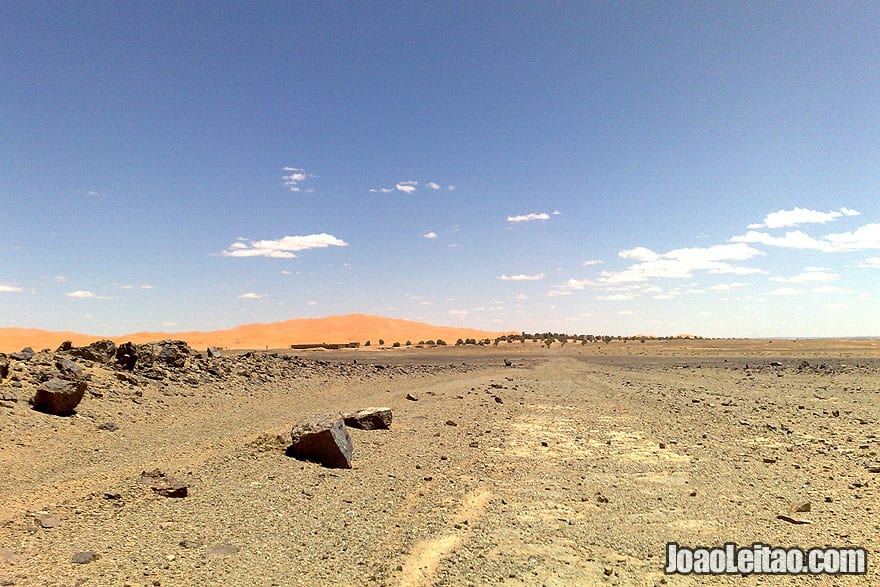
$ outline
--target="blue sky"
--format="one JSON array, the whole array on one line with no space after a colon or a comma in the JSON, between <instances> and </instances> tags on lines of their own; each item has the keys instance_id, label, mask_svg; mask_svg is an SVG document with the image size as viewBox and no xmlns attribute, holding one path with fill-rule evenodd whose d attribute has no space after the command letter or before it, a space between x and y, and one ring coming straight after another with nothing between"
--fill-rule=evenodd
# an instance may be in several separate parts
<instances>
[{"instance_id":1,"label":"blue sky","mask_svg":"<svg viewBox=\"0 0 880 587\"><path fill-rule=\"evenodd\" d=\"M357 312L498 330L673 334L685 332L713 336L864 336L880 334L880 44L880 7L870 3L329 3L27 3L0 3L0 325L114 334L145 330L207 330L244 324Z\"/></svg>"}]
</instances>

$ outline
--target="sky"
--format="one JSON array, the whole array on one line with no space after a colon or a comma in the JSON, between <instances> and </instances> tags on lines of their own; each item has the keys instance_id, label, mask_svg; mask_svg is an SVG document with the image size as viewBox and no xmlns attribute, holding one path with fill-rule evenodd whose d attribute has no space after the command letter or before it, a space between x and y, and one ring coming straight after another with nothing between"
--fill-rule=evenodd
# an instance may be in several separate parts
<instances>
[{"instance_id":1,"label":"sky","mask_svg":"<svg viewBox=\"0 0 880 587\"><path fill-rule=\"evenodd\" d=\"M872 3L448 2L149 3L145 2L0 2L0 325L97 334L221 329L247 323L361 313L501 331L764 337L880 336L880 5Z\"/></svg>"}]
</instances>

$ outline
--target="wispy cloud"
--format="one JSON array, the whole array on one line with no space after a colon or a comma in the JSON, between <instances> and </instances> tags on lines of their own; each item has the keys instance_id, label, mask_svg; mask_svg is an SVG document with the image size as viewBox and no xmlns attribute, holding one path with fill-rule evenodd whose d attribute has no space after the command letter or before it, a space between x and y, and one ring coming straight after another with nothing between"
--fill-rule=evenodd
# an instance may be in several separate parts
<instances>
[{"instance_id":1,"label":"wispy cloud","mask_svg":"<svg viewBox=\"0 0 880 587\"><path fill-rule=\"evenodd\" d=\"M82 290L77 290L66 293L64 296L77 299L91 299L106 300L111 298L104 296L100 296L90 291Z\"/></svg>"},{"instance_id":2,"label":"wispy cloud","mask_svg":"<svg viewBox=\"0 0 880 587\"><path fill-rule=\"evenodd\" d=\"M227 249L218 254L225 257L259 257L282 258L296 258L295 252L318 248L324 248L332 246L347 246L346 242L332 235L325 233L299 236L285 236L280 239L252 241L248 239L241 239L229 245Z\"/></svg>"},{"instance_id":3,"label":"wispy cloud","mask_svg":"<svg viewBox=\"0 0 880 587\"><path fill-rule=\"evenodd\" d=\"M394 188L370 188L369 192L376 193L390 193L394 191Z\"/></svg>"},{"instance_id":4,"label":"wispy cloud","mask_svg":"<svg viewBox=\"0 0 880 587\"><path fill-rule=\"evenodd\" d=\"M843 207L833 211L824 212L797 207L790 210L781 210L767 214L762 223L751 224L747 226L750 229L767 228L772 229L792 226L809 223L818 223L823 224L844 216L855 216L860 215L860 212Z\"/></svg>"},{"instance_id":5,"label":"wispy cloud","mask_svg":"<svg viewBox=\"0 0 880 587\"><path fill-rule=\"evenodd\" d=\"M443 189L441 185L435 182L427 182L424 186L432 190L438 190Z\"/></svg>"},{"instance_id":6,"label":"wispy cloud","mask_svg":"<svg viewBox=\"0 0 880 587\"><path fill-rule=\"evenodd\" d=\"M557 209L554 209L552 213L551 211L551 215L557 216L562 215L562 212Z\"/></svg>"},{"instance_id":7,"label":"wispy cloud","mask_svg":"<svg viewBox=\"0 0 880 587\"><path fill-rule=\"evenodd\" d=\"M266 296L252 292L248 292L238 296L239 299L251 300L255 300L264 298Z\"/></svg>"},{"instance_id":8,"label":"wispy cloud","mask_svg":"<svg viewBox=\"0 0 880 587\"><path fill-rule=\"evenodd\" d=\"M536 274L521 274L509 275L503 274L497 277L498 280L505 281L536 281L544 279L544 273L538 273Z\"/></svg>"},{"instance_id":9,"label":"wispy cloud","mask_svg":"<svg viewBox=\"0 0 880 587\"><path fill-rule=\"evenodd\" d=\"M3 284L0 284L0 293L16 293L21 292L24 290L20 287Z\"/></svg>"},{"instance_id":10,"label":"wispy cloud","mask_svg":"<svg viewBox=\"0 0 880 587\"><path fill-rule=\"evenodd\" d=\"M561 284L553 287L554 289L547 291L546 295L550 297L565 296L571 295L576 291L580 291L586 289L587 287L596 285L596 282L586 279L583 280L569 279Z\"/></svg>"},{"instance_id":11,"label":"wispy cloud","mask_svg":"<svg viewBox=\"0 0 880 587\"><path fill-rule=\"evenodd\" d=\"M438 238L438 236L436 232L431 231L422 235L423 238L428 239L434 239Z\"/></svg>"},{"instance_id":12,"label":"wispy cloud","mask_svg":"<svg viewBox=\"0 0 880 587\"><path fill-rule=\"evenodd\" d=\"M598 300L609 301L622 301L631 300L639 297L635 294L609 294L611 295L599 296L597 298Z\"/></svg>"},{"instance_id":13,"label":"wispy cloud","mask_svg":"<svg viewBox=\"0 0 880 587\"><path fill-rule=\"evenodd\" d=\"M738 282L732 283L725 283L713 285L708 287L707 289L713 291L729 291L735 288L745 287L749 284Z\"/></svg>"},{"instance_id":14,"label":"wispy cloud","mask_svg":"<svg viewBox=\"0 0 880 587\"><path fill-rule=\"evenodd\" d=\"M545 212L543 213L530 213L522 215L507 216L507 222L514 223L525 222L537 220L550 220L550 215Z\"/></svg>"},{"instance_id":15,"label":"wispy cloud","mask_svg":"<svg viewBox=\"0 0 880 587\"><path fill-rule=\"evenodd\" d=\"M286 175L282 175L283 185L293 192L299 192L303 191L310 192L315 191L311 188L303 189L300 184L315 176L304 171L304 169L286 166L281 169L286 173Z\"/></svg>"},{"instance_id":16,"label":"wispy cloud","mask_svg":"<svg viewBox=\"0 0 880 587\"><path fill-rule=\"evenodd\" d=\"M466 316L470 314L470 311L466 310L450 310L449 309L448 314L452 316Z\"/></svg>"},{"instance_id":17,"label":"wispy cloud","mask_svg":"<svg viewBox=\"0 0 880 587\"><path fill-rule=\"evenodd\" d=\"M114 284L117 288L124 290L131 290L135 289L148 290L155 289L155 286L150 284Z\"/></svg>"},{"instance_id":18,"label":"wispy cloud","mask_svg":"<svg viewBox=\"0 0 880 587\"><path fill-rule=\"evenodd\" d=\"M600 281L608 284L646 281L652 278L666 278L683 279L690 278L698 271L720 274L739 274L764 273L762 270L732 265L729 261L744 261L764 253L744 244L726 244L706 247L681 248L660 254L644 247L620 251L619 256L623 258L640 261L619 272L602 272Z\"/></svg>"},{"instance_id":19,"label":"wispy cloud","mask_svg":"<svg viewBox=\"0 0 880 587\"><path fill-rule=\"evenodd\" d=\"M803 283L826 282L837 280L839 276L833 273L828 269L820 267L808 267L801 273L791 277L770 277L768 280L783 283Z\"/></svg>"},{"instance_id":20,"label":"wispy cloud","mask_svg":"<svg viewBox=\"0 0 880 587\"><path fill-rule=\"evenodd\" d=\"M786 287L781 287L768 292L767 296L768 295L779 296L786 296L799 295L802 291L796 288Z\"/></svg>"},{"instance_id":21,"label":"wispy cloud","mask_svg":"<svg viewBox=\"0 0 880 587\"><path fill-rule=\"evenodd\" d=\"M62 275L56 275L49 278L57 283L64 283L67 281L67 277Z\"/></svg>"},{"instance_id":22,"label":"wispy cloud","mask_svg":"<svg viewBox=\"0 0 880 587\"><path fill-rule=\"evenodd\" d=\"M880 269L880 257L870 257L863 261L855 263L858 268L873 268Z\"/></svg>"},{"instance_id":23,"label":"wispy cloud","mask_svg":"<svg viewBox=\"0 0 880 587\"><path fill-rule=\"evenodd\" d=\"M591 266L603 264L603 260L587 260L582 263L583 266Z\"/></svg>"}]
</instances>

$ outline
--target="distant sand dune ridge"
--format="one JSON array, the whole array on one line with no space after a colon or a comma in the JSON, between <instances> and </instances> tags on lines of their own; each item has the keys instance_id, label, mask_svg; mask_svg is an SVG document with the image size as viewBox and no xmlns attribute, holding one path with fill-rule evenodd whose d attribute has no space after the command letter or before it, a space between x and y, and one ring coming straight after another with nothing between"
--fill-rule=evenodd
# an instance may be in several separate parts
<instances>
[{"instance_id":1,"label":"distant sand dune ridge","mask_svg":"<svg viewBox=\"0 0 880 587\"><path fill-rule=\"evenodd\" d=\"M110 339L117 343L128 342L141 343L164 339L182 339L195 348L214 346L235 349L285 348L292 344L363 342L370 340L375 346L381 337L388 346L397 341L403 344L408 340L412 342L441 339L452 345L459 338L491 338L508 333L493 332L474 329L432 325L413 321L361 314L350 314L320 318L302 318L273 323L258 323L239 326L231 329L205 332L141 332L118 336L104 336L11 327L0 329L0 352L13 352L29 346L37 350L48 348L54 349L64 341L69 340L76 346L82 346L101 339Z\"/></svg>"}]
</instances>

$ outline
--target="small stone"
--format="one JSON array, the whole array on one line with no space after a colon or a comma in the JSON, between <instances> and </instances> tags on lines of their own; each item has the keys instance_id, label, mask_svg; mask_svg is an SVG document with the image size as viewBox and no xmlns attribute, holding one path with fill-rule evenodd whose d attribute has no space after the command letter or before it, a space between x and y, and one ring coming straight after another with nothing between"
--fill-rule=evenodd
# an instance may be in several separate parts
<instances>
[{"instance_id":1,"label":"small stone","mask_svg":"<svg viewBox=\"0 0 880 587\"><path fill-rule=\"evenodd\" d=\"M455 421L451 420L447 420L445 423L446 426L457 427L457 423Z\"/></svg>"},{"instance_id":2,"label":"small stone","mask_svg":"<svg viewBox=\"0 0 880 587\"><path fill-rule=\"evenodd\" d=\"M199 541L189 540L180 540L179 545L180 547L188 549L194 549L202 547L203 543Z\"/></svg>"},{"instance_id":3,"label":"small stone","mask_svg":"<svg viewBox=\"0 0 880 587\"><path fill-rule=\"evenodd\" d=\"M810 512L811 510L811 502L805 502L795 507L793 511L797 513Z\"/></svg>"},{"instance_id":4,"label":"small stone","mask_svg":"<svg viewBox=\"0 0 880 587\"><path fill-rule=\"evenodd\" d=\"M100 555L94 552L90 551L82 551L80 552L75 552L72 557L71 562L75 564L87 564L92 562L100 558Z\"/></svg>"},{"instance_id":5,"label":"small stone","mask_svg":"<svg viewBox=\"0 0 880 587\"><path fill-rule=\"evenodd\" d=\"M785 514L781 514L776 516L777 519L790 523L798 525L806 524L810 524L811 521L805 519L795 518L791 516Z\"/></svg>"},{"instance_id":6,"label":"small stone","mask_svg":"<svg viewBox=\"0 0 880 587\"><path fill-rule=\"evenodd\" d=\"M37 525L42 528L49 529L59 527L61 524L61 520L57 516L43 512L39 512L34 515L34 520Z\"/></svg>"},{"instance_id":7,"label":"small stone","mask_svg":"<svg viewBox=\"0 0 880 587\"><path fill-rule=\"evenodd\" d=\"M115 423L111 422L107 422L98 426L98 429L103 430L110 432L113 432L118 430L119 428Z\"/></svg>"},{"instance_id":8,"label":"small stone","mask_svg":"<svg viewBox=\"0 0 880 587\"><path fill-rule=\"evenodd\" d=\"M355 428L367 430L382 429L389 429L393 418L391 409L386 407L370 407L343 416L345 425Z\"/></svg>"},{"instance_id":9,"label":"small stone","mask_svg":"<svg viewBox=\"0 0 880 587\"><path fill-rule=\"evenodd\" d=\"M414 395L411 393L407 393L406 395L406 399L412 401L418 401L418 398Z\"/></svg>"},{"instance_id":10,"label":"small stone","mask_svg":"<svg viewBox=\"0 0 880 587\"><path fill-rule=\"evenodd\" d=\"M225 556L235 554L239 552L240 548L236 546L227 544L222 544L220 545L214 545L206 547L206 552L209 554Z\"/></svg>"},{"instance_id":11,"label":"small stone","mask_svg":"<svg viewBox=\"0 0 880 587\"><path fill-rule=\"evenodd\" d=\"M504 403L501 397L497 396L492 396L494 397L494 401L499 404L503 404Z\"/></svg>"}]
</instances>

